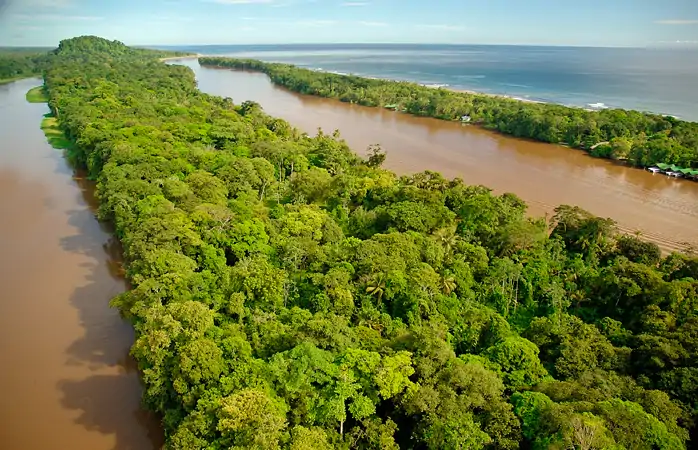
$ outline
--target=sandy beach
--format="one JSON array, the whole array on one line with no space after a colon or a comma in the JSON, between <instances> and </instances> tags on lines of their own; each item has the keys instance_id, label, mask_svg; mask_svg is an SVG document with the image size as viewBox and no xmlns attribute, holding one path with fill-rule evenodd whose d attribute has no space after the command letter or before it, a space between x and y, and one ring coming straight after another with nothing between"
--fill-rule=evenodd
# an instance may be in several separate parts
<instances>
[{"instance_id":1,"label":"sandy beach","mask_svg":"<svg viewBox=\"0 0 698 450\"><path fill-rule=\"evenodd\" d=\"M202 57L206 55L198 54L194 54L196 55L177 56L161 58L158 60L162 62L168 61L175 60L198 59L200 57Z\"/></svg>"}]
</instances>

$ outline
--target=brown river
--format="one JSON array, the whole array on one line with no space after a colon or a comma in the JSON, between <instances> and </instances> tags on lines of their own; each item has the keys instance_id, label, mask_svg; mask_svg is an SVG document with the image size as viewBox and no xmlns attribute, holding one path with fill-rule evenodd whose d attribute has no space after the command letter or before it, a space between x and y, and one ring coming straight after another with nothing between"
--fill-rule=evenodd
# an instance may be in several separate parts
<instances>
[{"instance_id":1,"label":"brown river","mask_svg":"<svg viewBox=\"0 0 698 450\"><path fill-rule=\"evenodd\" d=\"M267 113L284 119L303 131L314 134L319 126L327 133L339 128L342 136L355 151L362 152L371 144L379 144L389 153L385 166L401 174L427 170L440 171L445 177L459 177L469 184L481 184L492 188L496 193L511 192L528 202L531 214L538 215L550 214L555 207L561 204L577 205L597 215L614 219L622 230L633 233L640 232L642 236L657 243L666 251L685 248L687 244L698 247L698 182L672 179L662 175L622 166L610 161L592 158L581 151L508 137L472 126L344 103L334 100L296 94L273 85L264 74L200 67L196 60L186 59L178 62L192 68L196 73L200 89L206 93L230 97L237 103L249 100L259 102Z\"/></svg>"},{"instance_id":2,"label":"brown river","mask_svg":"<svg viewBox=\"0 0 698 450\"><path fill-rule=\"evenodd\" d=\"M43 115L49 110L45 104L30 104L25 101L26 91L39 84L39 80L25 80L0 86L0 281L3 290L0 296L0 418L0 450L69 449L78 450L141 450L158 448L162 438L158 422L139 408L141 389L136 370L128 354L134 332L108 304L109 299L127 288L124 281L118 274L120 249L107 230L93 216L95 204L92 185L73 173L60 152L49 147L39 126Z\"/></svg>"}]
</instances>

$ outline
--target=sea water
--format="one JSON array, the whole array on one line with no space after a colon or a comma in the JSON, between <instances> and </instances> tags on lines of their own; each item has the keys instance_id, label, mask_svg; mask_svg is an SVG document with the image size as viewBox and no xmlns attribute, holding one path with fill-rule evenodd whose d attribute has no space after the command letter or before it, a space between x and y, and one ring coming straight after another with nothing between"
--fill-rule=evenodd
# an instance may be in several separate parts
<instances>
[{"instance_id":1,"label":"sea water","mask_svg":"<svg viewBox=\"0 0 698 450\"><path fill-rule=\"evenodd\" d=\"M623 108L672 115L688 120L698 121L698 48L611 48L475 45L433 45L335 44L329 45L233 45L179 46L175 48L210 55L220 55L294 64L302 67L339 73L418 82L422 84L510 96L524 100L548 102L588 108Z\"/></svg>"}]
</instances>

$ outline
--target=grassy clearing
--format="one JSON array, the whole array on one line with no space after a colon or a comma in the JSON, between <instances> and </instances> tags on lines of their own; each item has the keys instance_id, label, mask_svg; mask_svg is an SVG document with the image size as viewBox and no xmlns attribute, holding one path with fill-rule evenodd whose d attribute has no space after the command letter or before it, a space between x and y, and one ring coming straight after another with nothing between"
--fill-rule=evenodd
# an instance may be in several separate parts
<instances>
[{"instance_id":1,"label":"grassy clearing","mask_svg":"<svg viewBox=\"0 0 698 450\"><path fill-rule=\"evenodd\" d=\"M44 103L48 102L48 98L44 90L44 86L38 86L29 90L26 95L26 100L31 103Z\"/></svg>"},{"instance_id":2,"label":"grassy clearing","mask_svg":"<svg viewBox=\"0 0 698 450\"><path fill-rule=\"evenodd\" d=\"M41 123L41 128L44 132L49 143L53 148L58 149L68 150L72 148L72 144L59 127L58 122L55 117L47 113Z\"/></svg>"}]
</instances>

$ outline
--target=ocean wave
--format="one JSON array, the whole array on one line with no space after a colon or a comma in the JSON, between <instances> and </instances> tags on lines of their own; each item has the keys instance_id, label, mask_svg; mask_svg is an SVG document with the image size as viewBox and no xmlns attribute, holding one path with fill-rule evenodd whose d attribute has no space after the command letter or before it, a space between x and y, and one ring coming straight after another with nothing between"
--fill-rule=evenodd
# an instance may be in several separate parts
<instances>
[{"instance_id":1,"label":"ocean wave","mask_svg":"<svg viewBox=\"0 0 698 450\"><path fill-rule=\"evenodd\" d=\"M507 97L515 100L529 103L544 104L548 102L546 102L541 100L531 99L530 96L519 97L517 96L510 96L512 97Z\"/></svg>"},{"instance_id":2,"label":"ocean wave","mask_svg":"<svg viewBox=\"0 0 698 450\"><path fill-rule=\"evenodd\" d=\"M532 89L532 86L522 84L508 83L502 83L503 86L515 87L517 88Z\"/></svg>"}]
</instances>

